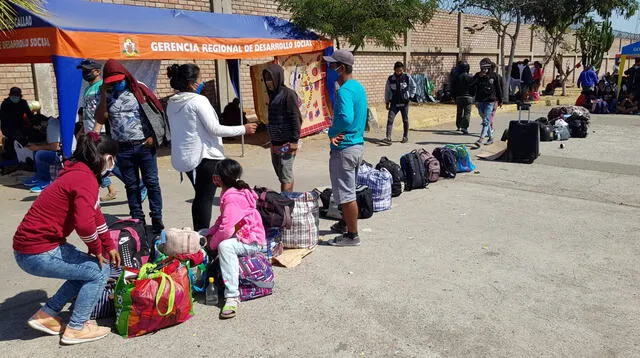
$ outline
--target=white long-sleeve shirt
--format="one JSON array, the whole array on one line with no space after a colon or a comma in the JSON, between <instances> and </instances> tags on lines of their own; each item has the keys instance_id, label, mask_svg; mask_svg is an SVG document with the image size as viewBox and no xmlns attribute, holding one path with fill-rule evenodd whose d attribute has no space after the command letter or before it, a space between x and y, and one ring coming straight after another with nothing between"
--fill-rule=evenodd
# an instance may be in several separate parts
<instances>
[{"instance_id":1,"label":"white long-sleeve shirt","mask_svg":"<svg viewBox=\"0 0 640 358\"><path fill-rule=\"evenodd\" d=\"M171 161L174 168L181 172L189 172L194 170L203 159L221 160L225 158L223 146L222 137L232 137L245 134L245 126L224 126L219 123L218 116L207 98L201 95L189 92L181 92L170 98L167 107L167 114L171 130L172 138L171 144L172 148Z\"/></svg>"}]
</instances>

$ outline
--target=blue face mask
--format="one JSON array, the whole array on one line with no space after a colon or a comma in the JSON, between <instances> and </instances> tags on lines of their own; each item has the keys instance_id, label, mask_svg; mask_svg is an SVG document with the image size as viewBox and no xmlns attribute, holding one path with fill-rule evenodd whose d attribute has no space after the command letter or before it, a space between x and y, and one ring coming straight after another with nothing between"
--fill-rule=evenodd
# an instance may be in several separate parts
<instances>
[{"instance_id":1,"label":"blue face mask","mask_svg":"<svg viewBox=\"0 0 640 358\"><path fill-rule=\"evenodd\" d=\"M327 81L330 83L335 83L338 79L340 76L338 72L335 69L329 68L327 70Z\"/></svg>"},{"instance_id":2,"label":"blue face mask","mask_svg":"<svg viewBox=\"0 0 640 358\"><path fill-rule=\"evenodd\" d=\"M10 96L11 103L12 101L15 105L16 104L20 101L20 97L16 96Z\"/></svg>"},{"instance_id":3,"label":"blue face mask","mask_svg":"<svg viewBox=\"0 0 640 358\"><path fill-rule=\"evenodd\" d=\"M126 80L122 80L114 85L113 87L113 91L116 92L123 92L126 88L127 83Z\"/></svg>"},{"instance_id":4,"label":"blue face mask","mask_svg":"<svg viewBox=\"0 0 640 358\"><path fill-rule=\"evenodd\" d=\"M196 94L201 94L201 93L203 90L205 86L205 84L203 81L202 84L201 82L195 91Z\"/></svg>"}]
</instances>

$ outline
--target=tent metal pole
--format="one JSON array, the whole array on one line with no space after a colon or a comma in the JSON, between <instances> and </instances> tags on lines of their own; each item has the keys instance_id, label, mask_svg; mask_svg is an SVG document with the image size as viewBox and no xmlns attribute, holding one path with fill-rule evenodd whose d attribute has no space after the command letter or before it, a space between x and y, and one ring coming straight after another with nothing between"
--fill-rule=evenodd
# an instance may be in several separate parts
<instances>
[{"instance_id":1,"label":"tent metal pole","mask_svg":"<svg viewBox=\"0 0 640 358\"><path fill-rule=\"evenodd\" d=\"M241 86L240 75L241 68L242 63L240 58L238 61L238 95L240 103L240 115L239 122L240 120L240 125L244 125L244 111ZM241 137L241 157L245 157L245 136L244 133Z\"/></svg>"}]
</instances>

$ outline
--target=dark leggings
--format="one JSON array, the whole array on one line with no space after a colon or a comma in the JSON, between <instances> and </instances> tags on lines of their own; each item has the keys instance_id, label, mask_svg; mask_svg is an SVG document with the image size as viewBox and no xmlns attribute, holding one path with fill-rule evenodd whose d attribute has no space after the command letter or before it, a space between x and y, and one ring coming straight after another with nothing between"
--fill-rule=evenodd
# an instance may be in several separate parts
<instances>
[{"instance_id":1,"label":"dark leggings","mask_svg":"<svg viewBox=\"0 0 640 358\"><path fill-rule=\"evenodd\" d=\"M218 160L207 159L203 159L194 171L186 173L194 188L195 192L195 196L192 205L192 211L193 229L196 231L209 228L211 221L213 202L217 186L214 184L212 179Z\"/></svg>"}]
</instances>

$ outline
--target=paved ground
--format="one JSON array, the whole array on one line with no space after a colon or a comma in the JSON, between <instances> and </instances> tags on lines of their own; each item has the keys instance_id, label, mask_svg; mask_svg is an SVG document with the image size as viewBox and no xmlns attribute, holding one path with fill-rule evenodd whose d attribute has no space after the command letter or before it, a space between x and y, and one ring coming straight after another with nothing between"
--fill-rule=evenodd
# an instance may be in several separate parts
<instances>
[{"instance_id":1,"label":"paved ground","mask_svg":"<svg viewBox=\"0 0 640 358\"><path fill-rule=\"evenodd\" d=\"M594 118L588 139L571 139L562 150L557 142L541 143L542 156L532 165L476 161L479 173L462 175L395 198L392 209L361 223L363 245L358 248L334 248L321 246L296 269L276 269L277 288L273 296L241 304L239 318L224 322L217 319L217 310L197 303L195 317L182 325L127 341L114 334L99 343L59 348L57 337L45 337L28 329L25 321L61 282L28 276L14 264L11 247L11 235L34 198L22 189L0 186L0 230L5 233L0 248L0 325L1 357L45 356L141 356L163 352L162 356L187 356L370 357L527 357L531 356L632 357L640 356L640 219L640 160L638 154L639 117L610 116ZM365 157L375 163L382 154L397 160L401 154L419 145L431 149L445 143L472 143L476 138L452 135L451 125L411 132L411 144L382 147L368 142ZM187 182L182 184L164 156L161 173L167 225L180 226L190 224L189 200L193 193ZM298 190L328 184L326 139L306 139L297 163ZM242 162L249 183L276 187L266 150L251 146ZM107 214L121 216L127 213L126 203L119 201L104 208ZM499 134L514 114L499 115L496 124ZM228 156L239 154L238 146L227 146ZM331 223L322 220L323 235Z\"/></svg>"}]
</instances>

